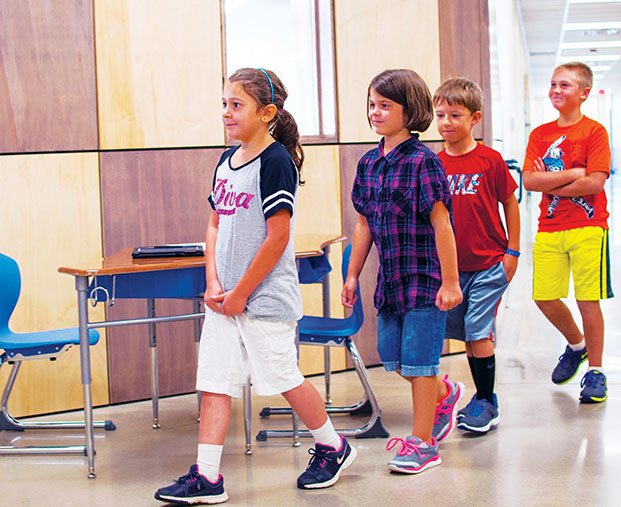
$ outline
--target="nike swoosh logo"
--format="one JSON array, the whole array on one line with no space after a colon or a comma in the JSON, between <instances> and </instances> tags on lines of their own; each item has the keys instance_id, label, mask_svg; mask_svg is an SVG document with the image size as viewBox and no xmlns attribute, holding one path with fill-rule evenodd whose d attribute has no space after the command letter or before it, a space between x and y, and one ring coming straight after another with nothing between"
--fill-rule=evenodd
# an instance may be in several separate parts
<instances>
[{"instance_id":1,"label":"nike swoosh logo","mask_svg":"<svg viewBox=\"0 0 621 507\"><path fill-rule=\"evenodd\" d=\"M337 462L338 465L341 465L345 458L345 454L344 453L341 457L337 458L336 462Z\"/></svg>"}]
</instances>

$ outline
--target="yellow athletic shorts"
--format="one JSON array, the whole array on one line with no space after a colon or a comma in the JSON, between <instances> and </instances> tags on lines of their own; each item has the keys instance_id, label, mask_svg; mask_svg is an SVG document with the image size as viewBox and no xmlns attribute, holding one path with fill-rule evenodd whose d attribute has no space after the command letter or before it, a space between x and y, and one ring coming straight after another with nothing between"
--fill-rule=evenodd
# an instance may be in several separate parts
<instances>
[{"instance_id":1,"label":"yellow athletic shorts","mask_svg":"<svg viewBox=\"0 0 621 507\"><path fill-rule=\"evenodd\" d=\"M573 279L576 301L592 301L614 297L610 282L608 231L600 227L589 226L586 227L554 232L538 232L535 239L533 255L534 262L533 279L533 299L543 301L566 298L568 294L570 271Z\"/></svg>"}]
</instances>

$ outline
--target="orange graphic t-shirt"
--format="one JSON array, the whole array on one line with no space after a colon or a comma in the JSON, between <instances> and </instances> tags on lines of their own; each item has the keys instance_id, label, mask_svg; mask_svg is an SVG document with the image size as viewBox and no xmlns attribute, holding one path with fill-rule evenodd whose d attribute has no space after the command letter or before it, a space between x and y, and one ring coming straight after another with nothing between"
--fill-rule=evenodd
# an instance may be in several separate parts
<instances>
[{"instance_id":1,"label":"orange graphic t-shirt","mask_svg":"<svg viewBox=\"0 0 621 507\"><path fill-rule=\"evenodd\" d=\"M572 168L586 168L586 174L598 171L610 174L611 155L608 135L604 127L596 121L584 116L578 123L567 127L558 127L555 122L546 123L536 128L530 135L523 167L523 171L534 171L534 160L541 157L548 171L559 171ZM559 197L551 194L543 193L540 205L539 232L548 232L566 230L588 226L599 226L606 229L608 216L606 195L604 189L599 194L576 197Z\"/></svg>"}]
</instances>

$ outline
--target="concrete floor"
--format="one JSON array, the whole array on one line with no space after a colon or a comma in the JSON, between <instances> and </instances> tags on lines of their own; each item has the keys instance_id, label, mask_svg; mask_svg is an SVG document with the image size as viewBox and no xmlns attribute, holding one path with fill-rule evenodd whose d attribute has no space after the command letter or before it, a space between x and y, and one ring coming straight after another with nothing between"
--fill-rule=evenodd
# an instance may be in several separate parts
<instances>
[{"instance_id":1,"label":"concrete floor","mask_svg":"<svg viewBox=\"0 0 621 507\"><path fill-rule=\"evenodd\" d=\"M502 422L497 430L477 438L455 431L441 446L443 465L416 476L390 475L385 465L392 454L384 450L387 439L360 439L351 441L358 449L358 458L332 489L300 492L294 482L308 462L309 440L299 448L292 448L288 439L253 443L254 455L245 456L241 404L234 402L233 424L225 446L222 466L230 505L337 506L360 505L518 506L621 505L618 494L621 471L621 349L621 314L617 300L603 302L607 330L604 369L608 377L609 399L604 405L580 405L578 401L580 375L566 386L557 387L548 378L564 346L561 336L545 321L530 299L531 269L528 240L524 243L521 264L498 319L497 386ZM188 395L160 400L160 430L151 429L151 407L149 401L96 409L96 419L112 419L119 428L114 432L96 431L96 480L87 480L85 461L82 457L0 456L0 506L163 506L152 497L155 490L185 473L196 456L196 396ZM406 437L411 424L409 389L403 380L376 367L369 370L374 389L383 411L383 421L392 436ZM612 215L611 255L613 260L613 288L621 292L621 227L614 224L614 216L621 216L621 199L609 187ZM354 403L362 393L353 372L333 374L333 397L337 403ZM474 391L464 355L442 358L442 371L466 384L466 401ZM288 426L290 418L281 416L263 420L258 417L259 407L282 405L280 399L254 397L253 436L260 429ZM0 433L0 443L54 443L49 433ZM531 239L535 226L528 200L523 204L524 238ZM353 426L355 417L335 416L336 427ZM82 436L78 433L68 439L79 445ZM312 379L321 391L323 378ZM618 175L613 184L621 191Z\"/></svg>"}]
</instances>

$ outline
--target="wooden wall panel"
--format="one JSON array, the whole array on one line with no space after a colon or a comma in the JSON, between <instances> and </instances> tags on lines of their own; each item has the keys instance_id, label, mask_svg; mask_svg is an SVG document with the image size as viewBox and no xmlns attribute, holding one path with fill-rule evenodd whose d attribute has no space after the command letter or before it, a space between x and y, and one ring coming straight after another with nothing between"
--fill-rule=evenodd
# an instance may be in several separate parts
<instances>
[{"instance_id":1,"label":"wooden wall panel","mask_svg":"<svg viewBox=\"0 0 621 507\"><path fill-rule=\"evenodd\" d=\"M97 129L92 0L55 0L51 2L32 0L3 0L0 5L0 152L60 151L97 149Z\"/></svg>"},{"instance_id":2,"label":"wooden wall panel","mask_svg":"<svg viewBox=\"0 0 621 507\"><path fill-rule=\"evenodd\" d=\"M296 233L322 233L338 235L342 234L340 193L339 151L337 146L304 146L305 160L302 177L306 182L299 190L297 204L295 229ZM340 296L342 285L341 267L342 257L342 245L338 244L331 248L330 259L333 269L330 275L330 283L331 315L335 317L345 316ZM302 346L300 353L300 368L305 375L323 372L323 348L314 346ZM322 294L320 284L301 285L305 315L322 315ZM345 349L332 348L331 352L332 370L345 369Z\"/></svg>"},{"instance_id":3,"label":"wooden wall panel","mask_svg":"<svg viewBox=\"0 0 621 507\"><path fill-rule=\"evenodd\" d=\"M336 68L338 85L337 96L339 112L339 141L344 143L355 142L374 142L377 138L368 125L366 118L366 97L368 85L374 76L387 68L412 68L427 82L432 94L440 83L440 60L438 14L437 2L428 0L386 0L379 2L372 0L340 0L335 3ZM433 124L422 139L437 139L438 135Z\"/></svg>"},{"instance_id":4,"label":"wooden wall panel","mask_svg":"<svg viewBox=\"0 0 621 507\"><path fill-rule=\"evenodd\" d=\"M166 0L95 0L95 9L100 141L102 149L117 148L171 147L223 145L224 134L219 113L221 109L222 65L220 30L220 2L196 0L173 2Z\"/></svg>"},{"instance_id":5,"label":"wooden wall panel","mask_svg":"<svg viewBox=\"0 0 621 507\"><path fill-rule=\"evenodd\" d=\"M203 242L210 208L207 199L211 187L213 172L223 149L197 149L193 150L159 150L101 153L104 253L108 255L122 248L152 244L194 242ZM149 354L147 325L118 327L109 331L110 399L114 403L150 397ZM157 325L160 386L162 395L194 391L196 364L192 321ZM108 312L108 318L121 318L146 315L146 301L120 300ZM156 301L156 313L182 313L191 311L192 305L186 301Z\"/></svg>"},{"instance_id":6,"label":"wooden wall panel","mask_svg":"<svg viewBox=\"0 0 621 507\"><path fill-rule=\"evenodd\" d=\"M101 241L98 159L96 153L66 154L0 156L0 186L3 190L3 196L0 200L0 219L2 226L0 237L0 251L14 258L20 266L22 278L22 290L19 302L10 325L15 332L24 332L78 326L77 298L72 277L57 272L58 266L85 265L99 260L102 254ZM43 361L27 361L21 369L10 406L16 415L50 412L77 408L83 405L79 365L79 351L76 347L55 362ZM108 404L107 364L105 335L102 331L103 337L98 345L92 348L93 401L97 405ZM4 385L9 369L6 365L0 369L0 384ZM91 316L97 321L103 317L102 311L94 311Z\"/></svg>"},{"instance_id":7,"label":"wooden wall panel","mask_svg":"<svg viewBox=\"0 0 621 507\"><path fill-rule=\"evenodd\" d=\"M471 79L479 84L483 91L484 100L483 105L483 120L474 130L475 137L482 139L485 144L491 146L492 137L491 120L491 101L488 0L443 0L438 3L440 29L439 34L441 70L442 81L451 77L465 77Z\"/></svg>"}]
</instances>

